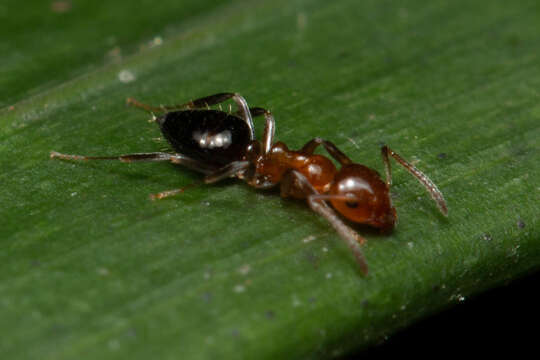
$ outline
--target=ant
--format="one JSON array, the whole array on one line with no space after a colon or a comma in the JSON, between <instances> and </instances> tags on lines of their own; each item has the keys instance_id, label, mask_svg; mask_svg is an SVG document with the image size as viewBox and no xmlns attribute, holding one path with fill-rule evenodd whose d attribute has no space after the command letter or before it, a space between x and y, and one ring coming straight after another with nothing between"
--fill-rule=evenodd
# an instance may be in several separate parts
<instances>
[{"instance_id":1,"label":"ant","mask_svg":"<svg viewBox=\"0 0 540 360\"><path fill-rule=\"evenodd\" d=\"M387 232L396 225L397 215L389 194L391 179L390 157L399 163L425 187L443 215L447 216L447 207L443 195L428 177L387 146L381 148L386 178L384 182L378 172L361 164L355 163L331 142L320 138L314 138L297 151L290 151L283 142L274 142L275 122L271 111L257 107L249 107L245 99L237 93L220 93L175 106L150 106L128 97L127 104L144 110L152 114L152 120L158 124L163 135L173 149L174 153L160 152L127 154L115 156L86 156L62 154L52 150L49 157L67 160L119 160L123 162L152 161L166 161L184 166L204 174L204 183L211 184L230 177L242 179L249 185L258 189L275 188L279 183L281 196L306 200L312 210L325 218L334 228L352 251L363 273L368 274L368 267L361 249L366 240L346 224L338 214L350 221L367 225ZM264 115L265 125L262 140L256 140L252 118ZM210 109L210 106L222 103L231 98L239 109L235 112ZM150 195L152 199L160 199L181 193L187 188L181 188ZM313 153L320 144L341 167L339 171L328 157ZM157 118L153 113L165 113Z\"/></svg>"}]
</instances>

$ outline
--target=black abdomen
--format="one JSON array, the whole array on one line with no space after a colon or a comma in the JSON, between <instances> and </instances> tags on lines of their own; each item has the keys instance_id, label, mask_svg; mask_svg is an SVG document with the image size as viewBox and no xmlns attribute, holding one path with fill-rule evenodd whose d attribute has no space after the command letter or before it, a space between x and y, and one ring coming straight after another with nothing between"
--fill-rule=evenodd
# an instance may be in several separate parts
<instances>
[{"instance_id":1,"label":"black abdomen","mask_svg":"<svg viewBox=\"0 0 540 360\"><path fill-rule=\"evenodd\" d=\"M246 123L240 118L222 111L212 110L187 110L168 113L157 120L163 134L175 151L216 168L222 167L233 161L241 160L245 153L246 148L252 139L250 130Z\"/></svg>"}]
</instances>

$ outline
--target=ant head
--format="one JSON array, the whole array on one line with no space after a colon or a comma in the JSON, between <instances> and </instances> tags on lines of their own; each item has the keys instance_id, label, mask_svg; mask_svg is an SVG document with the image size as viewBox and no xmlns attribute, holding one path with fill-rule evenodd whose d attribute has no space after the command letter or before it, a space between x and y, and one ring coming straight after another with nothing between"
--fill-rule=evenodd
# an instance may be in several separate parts
<instances>
[{"instance_id":1,"label":"ant head","mask_svg":"<svg viewBox=\"0 0 540 360\"><path fill-rule=\"evenodd\" d=\"M330 200L334 208L345 217L350 220L359 223L367 224L382 229L392 229L396 221L396 213L391 203L388 187L381 179L377 172L362 165L358 164L344 165L335 177L330 190Z\"/></svg>"}]
</instances>

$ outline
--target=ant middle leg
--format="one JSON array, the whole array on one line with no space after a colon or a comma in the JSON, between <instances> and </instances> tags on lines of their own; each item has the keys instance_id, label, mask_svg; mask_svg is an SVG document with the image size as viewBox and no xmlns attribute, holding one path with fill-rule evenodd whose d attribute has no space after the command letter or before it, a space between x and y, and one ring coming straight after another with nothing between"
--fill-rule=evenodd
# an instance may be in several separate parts
<instances>
[{"instance_id":1,"label":"ant middle leg","mask_svg":"<svg viewBox=\"0 0 540 360\"><path fill-rule=\"evenodd\" d=\"M381 149L382 158L385 166L386 179L386 183L389 187L392 182L391 169L389 157L393 157L395 161L402 166L420 182L424 186L431 196L440 211L444 216L448 216L448 211L446 203L442 193L429 177L415 167L404 159L398 154L385 145Z\"/></svg>"},{"instance_id":2,"label":"ant middle leg","mask_svg":"<svg viewBox=\"0 0 540 360\"><path fill-rule=\"evenodd\" d=\"M249 167L249 162L245 161L235 161L217 170L215 170L207 174L203 181L207 184L214 183L229 177L236 175ZM203 182L199 181L197 182L182 188L164 191L156 194L151 194L150 197L153 200L161 199L179 194L184 192L188 188L197 186Z\"/></svg>"},{"instance_id":3,"label":"ant middle leg","mask_svg":"<svg viewBox=\"0 0 540 360\"><path fill-rule=\"evenodd\" d=\"M198 181L181 188L164 191L154 194L150 194L149 197L152 200L160 200L169 197L177 195L184 192L186 190L200 185L202 183Z\"/></svg>"},{"instance_id":4,"label":"ant middle leg","mask_svg":"<svg viewBox=\"0 0 540 360\"><path fill-rule=\"evenodd\" d=\"M281 197L288 197L303 198L307 199L308 204L312 210L326 219L345 242L354 255L362 273L367 276L368 270L368 266L362 251L361 246L366 240L343 222L332 208L320 198L321 194L318 193L309 182L304 175L295 170L289 170L282 179L281 186Z\"/></svg>"},{"instance_id":5,"label":"ant middle leg","mask_svg":"<svg viewBox=\"0 0 540 360\"><path fill-rule=\"evenodd\" d=\"M338 149L336 145L331 142L318 137L316 137L308 142L301 148L300 152L301 152L307 155L312 155L318 146L323 145L328 153L337 161L343 166L344 165L353 164L349 157L346 156L342 151Z\"/></svg>"}]
</instances>

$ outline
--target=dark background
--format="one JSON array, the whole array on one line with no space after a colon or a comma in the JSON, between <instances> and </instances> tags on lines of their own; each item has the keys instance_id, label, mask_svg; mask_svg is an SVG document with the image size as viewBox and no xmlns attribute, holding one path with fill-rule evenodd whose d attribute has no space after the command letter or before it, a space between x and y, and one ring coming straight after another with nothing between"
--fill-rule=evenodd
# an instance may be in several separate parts
<instances>
[{"instance_id":1,"label":"dark background","mask_svg":"<svg viewBox=\"0 0 540 360\"><path fill-rule=\"evenodd\" d=\"M383 356L428 354L435 355L461 355L466 356L471 350L480 351L485 354L500 354L506 352L516 355L528 352L534 358L539 357L537 345L540 340L540 327L539 316L540 294L537 290L540 283L540 272L526 276L505 286L491 290L480 295L469 299L441 313L419 322L405 330L401 331L390 337L383 343L373 347L365 352L350 355L345 359L352 359Z\"/></svg>"}]
</instances>

